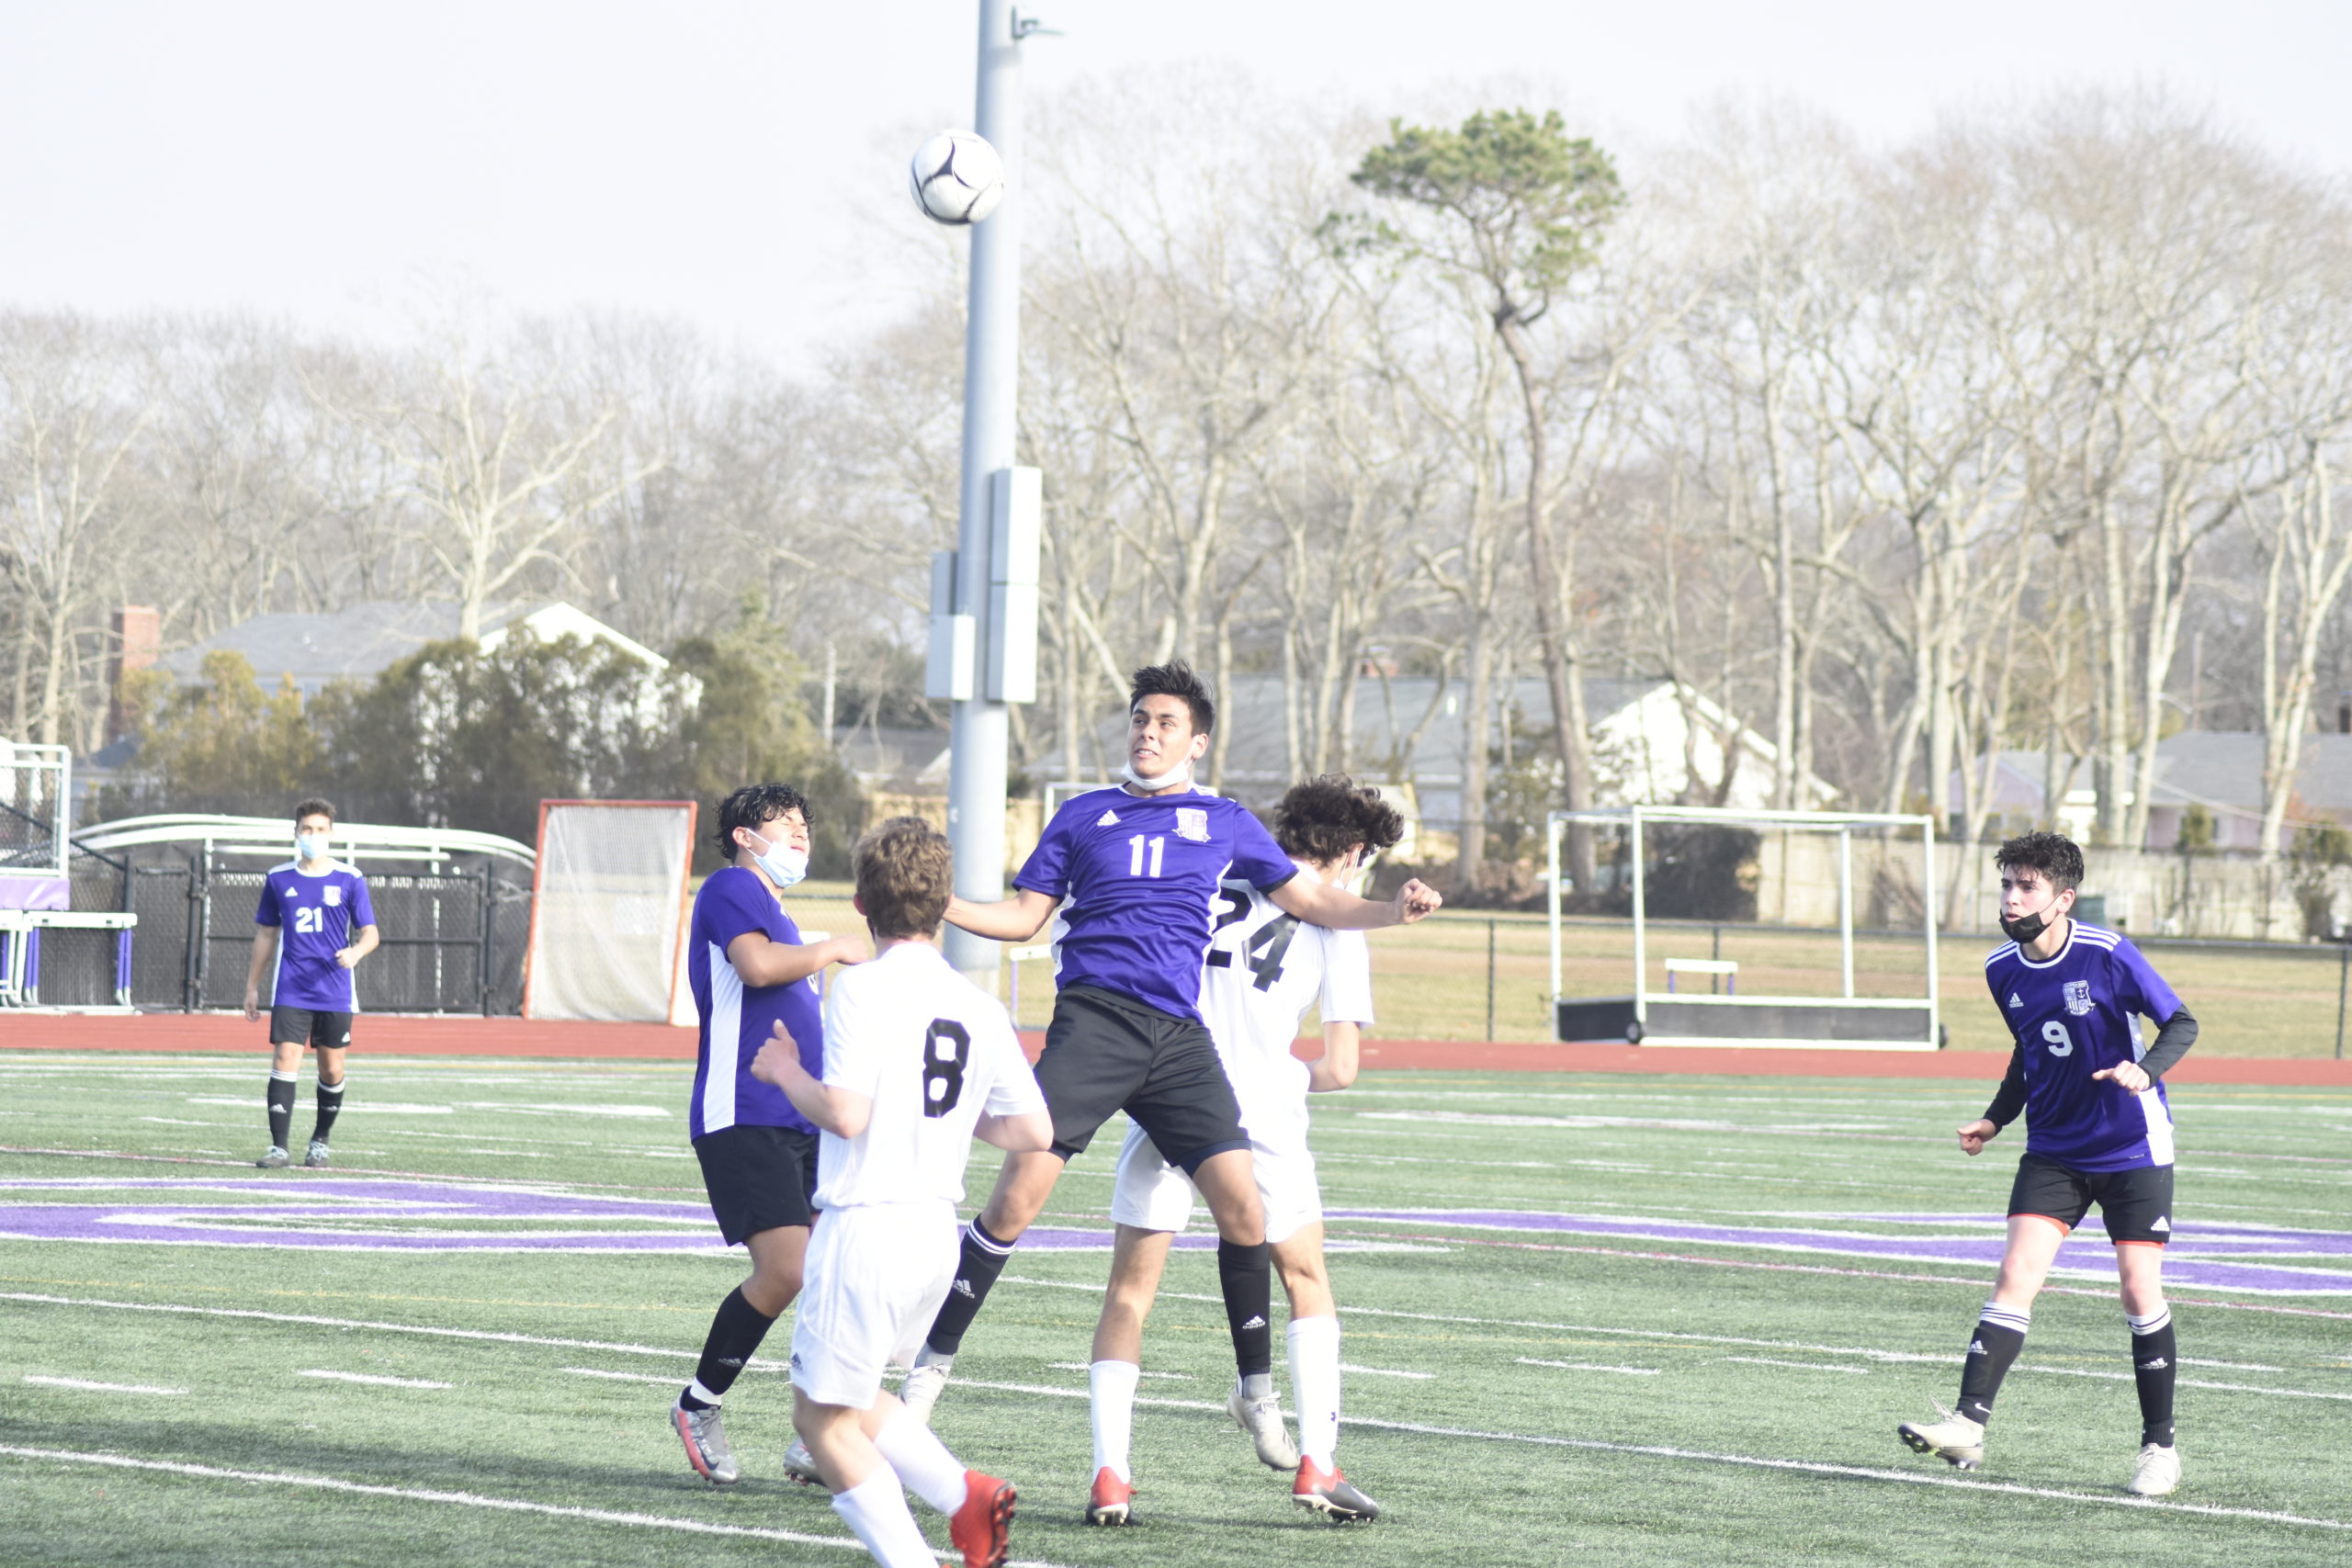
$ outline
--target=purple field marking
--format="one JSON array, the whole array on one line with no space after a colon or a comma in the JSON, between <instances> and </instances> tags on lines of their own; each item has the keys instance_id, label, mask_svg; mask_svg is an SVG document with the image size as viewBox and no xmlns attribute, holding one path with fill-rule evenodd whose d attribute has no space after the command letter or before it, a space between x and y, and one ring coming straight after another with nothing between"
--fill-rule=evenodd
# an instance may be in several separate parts
<instances>
[{"instance_id":1,"label":"purple field marking","mask_svg":"<svg viewBox=\"0 0 2352 1568\"><path fill-rule=\"evenodd\" d=\"M118 1182L34 1179L0 1182L0 1193L115 1190L236 1192L233 1201L26 1201L0 1203L0 1237L30 1240L331 1248L421 1252L479 1251L704 1252L723 1246L702 1203L590 1196L524 1188L400 1180L232 1181L228 1179L146 1179ZM1329 1218L1824 1253L1876 1259L1992 1266L2002 1253L1999 1215L1815 1215L1814 1227L1723 1226L1566 1213L1480 1210L1329 1210ZM2184 1228L2169 1249L2166 1278L2177 1285L2272 1294L2352 1293L2352 1233L2235 1225ZM2076 1232L2061 1249L2059 1268L2071 1273L2113 1277L2111 1250L2098 1233ZM1024 1235L1023 1247L1049 1250L1102 1250L1113 1239L1107 1230L1040 1226ZM1879 1236L1841 1229L1874 1225L1979 1227L1982 1235ZM492 1221L571 1225L561 1234L466 1231L469 1224ZM447 1226L445 1235L390 1235L361 1219ZM1216 1238L1206 1234L1177 1237L1181 1249L1209 1249ZM2315 1254L2344 1268L2312 1267L2301 1261Z\"/></svg>"},{"instance_id":2,"label":"purple field marking","mask_svg":"<svg viewBox=\"0 0 2352 1568\"><path fill-rule=\"evenodd\" d=\"M1329 1219L1419 1224L1826 1253L1886 1260L1997 1265L2005 1240L1998 1232L1980 1237L1879 1237L1826 1229L1704 1225L1601 1216L1503 1211L1327 1210ZM2352 1234L2237 1226L2207 1230L2184 1226L2168 1249L2165 1273L2170 1284L2272 1294L2352 1293ZM2061 1248L2057 1268L2071 1273L2114 1277L2113 1256L2101 1233L2087 1236L2078 1229ZM2346 1260L2342 1269L2251 1262L2265 1253L2319 1254ZM1893 1224L1972 1224L1968 1216L1902 1216ZM1890 1223L1883 1217L1856 1215L1849 1224ZM1989 1215L1974 1222L1992 1226L2001 1223Z\"/></svg>"}]
</instances>

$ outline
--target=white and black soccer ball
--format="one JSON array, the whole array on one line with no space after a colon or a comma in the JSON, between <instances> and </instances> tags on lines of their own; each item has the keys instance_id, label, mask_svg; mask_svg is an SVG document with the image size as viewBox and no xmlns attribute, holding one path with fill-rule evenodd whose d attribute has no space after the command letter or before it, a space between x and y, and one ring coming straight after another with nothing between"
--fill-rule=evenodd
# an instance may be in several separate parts
<instances>
[{"instance_id":1,"label":"white and black soccer ball","mask_svg":"<svg viewBox=\"0 0 2352 1568\"><path fill-rule=\"evenodd\" d=\"M910 174L913 197L925 215L944 224L965 225L984 221L995 209L1004 193L1005 178L1002 162L993 147L975 132L951 130L943 131L927 141L912 158Z\"/></svg>"}]
</instances>

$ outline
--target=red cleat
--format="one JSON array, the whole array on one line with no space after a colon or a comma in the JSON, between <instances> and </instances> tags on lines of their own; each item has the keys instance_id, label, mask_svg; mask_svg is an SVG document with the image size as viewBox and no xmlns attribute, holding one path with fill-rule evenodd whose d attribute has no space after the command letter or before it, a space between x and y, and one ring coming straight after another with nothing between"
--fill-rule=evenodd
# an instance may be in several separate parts
<instances>
[{"instance_id":1,"label":"red cleat","mask_svg":"<svg viewBox=\"0 0 2352 1568\"><path fill-rule=\"evenodd\" d=\"M1106 1465L1099 1470L1093 1481L1089 1503L1085 1510L1084 1522L1090 1526L1124 1527L1134 1524L1132 1514L1133 1486Z\"/></svg>"},{"instance_id":2,"label":"red cleat","mask_svg":"<svg viewBox=\"0 0 2352 1568\"><path fill-rule=\"evenodd\" d=\"M1016 1491L1011 1483L969 1470L966 1472L967 1498L950 1519L951 1542L962 1552L966 1568L1002 1568L1009 1554L1009 1529L1015 1511Z\"/></svg>"},{"instance_id":3,"label":"red cleat","mask_svg":"<svg viewBox=\"0 0 2352 1568\"><path fill-rule=\"evenodd\" d=\"M1372 1522L1381 1515L1379 1505L1351 1484L1337 1468L1322 1471L1312 1460L1303 1458L1295 1481L1292 1498L1295 1503L1314 1511L1331 1523Z\"/></svg>"}]
</instances>

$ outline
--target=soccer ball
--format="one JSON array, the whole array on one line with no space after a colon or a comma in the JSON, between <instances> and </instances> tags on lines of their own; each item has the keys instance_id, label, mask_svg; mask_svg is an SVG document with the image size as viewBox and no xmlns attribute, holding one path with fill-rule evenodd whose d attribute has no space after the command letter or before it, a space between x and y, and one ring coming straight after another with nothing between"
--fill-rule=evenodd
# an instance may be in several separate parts
<instances>
[{"instance_id":1,"label":"soccer ball","mask_svg":"<svg viewBox=\"0 0 2352 1568\"><path fill-rule=\"evenodd\" d=\"M996 209L1004 192L1004 170L998 153L989 142L972 131L944 130L926 141L912 158L910 174L913 197L925 215L946 225L965 225L981 222Z\"/></svg>"}]
</instances>

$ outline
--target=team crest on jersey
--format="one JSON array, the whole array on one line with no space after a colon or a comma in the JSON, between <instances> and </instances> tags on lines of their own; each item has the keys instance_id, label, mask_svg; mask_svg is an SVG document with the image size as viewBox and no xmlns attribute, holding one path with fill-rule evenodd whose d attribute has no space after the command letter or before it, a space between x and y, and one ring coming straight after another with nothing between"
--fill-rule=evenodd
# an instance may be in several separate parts
<instances>
[{"instance_id":1,"label":"team crest on jersey","mask_svg":"<svg viewBox=\"0 0 2352 1568\"><path fill-rule=\"evenodd\" d=\"M2064 984L2064 998L2068 1013L2078 1016L2086 1015L2092 1011L2093 1006L2088 981L2068 981Z\"/></svg>"},{"instance_id":2,"label":"team crest on jersey","mask_svg":"<svg viewBox=\"0 0 2352 1568\"><path fill-rule=\"evenodd\" d=\"M334 885L329 885L322 888L322 897L325 904L331 907L340 905L342 888Z\"/></svg>"},{"instance_id":3,"label":"team crest on jersey","mask_svg":"<svg viewBox=\"0 0 2352 1568\"><path fill-rule=\"evenodd\" d=\"M1176 811L1176 830L1179 837L1184 840L1196 842L1206 842L1209 839L1207 814L1204 808L1190 807L1178 807Z\"/></svg>"}]
</instances>

